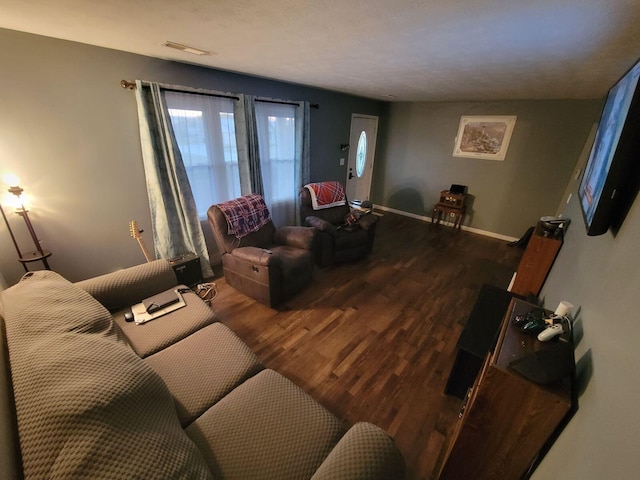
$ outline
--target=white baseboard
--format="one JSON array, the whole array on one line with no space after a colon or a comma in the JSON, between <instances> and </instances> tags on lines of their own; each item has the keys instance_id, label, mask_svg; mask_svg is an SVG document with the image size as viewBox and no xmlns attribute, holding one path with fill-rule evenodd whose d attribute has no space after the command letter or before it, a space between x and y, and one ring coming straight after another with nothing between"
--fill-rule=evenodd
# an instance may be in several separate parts
<instances>
[{"instance_id":1,"label":"white baseboard","mask_svg":"<svg viewBox=\"0 0 640 480\"><path fill-rule=\"evenodd\" d=\"M503 240L509 242L513 242L519 240L517 238L483 230L462 225L461 228L463 230L497 239ZM416 219L422 221L427 222L431 222L433 218L429 217L415 214L375 204L374 208L379 210L386 211L400 215Z\"/></svg>"}]
</instances>

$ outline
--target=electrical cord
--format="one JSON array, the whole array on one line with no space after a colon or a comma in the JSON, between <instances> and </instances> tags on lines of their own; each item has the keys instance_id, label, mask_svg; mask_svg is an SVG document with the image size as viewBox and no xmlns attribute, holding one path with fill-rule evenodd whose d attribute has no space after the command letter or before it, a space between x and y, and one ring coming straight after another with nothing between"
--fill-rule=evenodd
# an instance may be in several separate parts
<instances>
[{"instance_id":1,"label":"electrical cord","mask_svg":"<svg viewBox=\"0 0 640 480\"><path fill-rule=\"evenodd\" d=\"M217 291L216 284L212 282L197 284L195 288L195 292L206 304L210 306L212 301L217 295Z\"/></svg>"}]
</instances>

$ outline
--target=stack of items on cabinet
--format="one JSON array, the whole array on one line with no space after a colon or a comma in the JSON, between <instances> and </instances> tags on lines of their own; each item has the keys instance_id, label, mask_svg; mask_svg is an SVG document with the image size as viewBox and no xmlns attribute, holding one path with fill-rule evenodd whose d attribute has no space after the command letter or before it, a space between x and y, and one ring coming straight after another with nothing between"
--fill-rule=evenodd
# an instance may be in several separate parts
<instances>
[{"instance_id":1,"label":"stack of items on cabinet","mask_svg":"<svg viewBox=\"0 0 640 480\"><path fill-rule=\"evenodd\" d=\"M349 429L292 382L264 366L242 341L223 324L216 322L214 312L194 293L177 285L175 274L167 261L160 260L73 284L52 271L28 272L18 284L0 294L0 317L2 329L0 421L0 478L151 478L280 479L403 478L404 461L390 436L373 424L359 422ZM131 307L162 291L180 289L185 306L141 324L124 320Z\"/></svg>"}]
</instances>

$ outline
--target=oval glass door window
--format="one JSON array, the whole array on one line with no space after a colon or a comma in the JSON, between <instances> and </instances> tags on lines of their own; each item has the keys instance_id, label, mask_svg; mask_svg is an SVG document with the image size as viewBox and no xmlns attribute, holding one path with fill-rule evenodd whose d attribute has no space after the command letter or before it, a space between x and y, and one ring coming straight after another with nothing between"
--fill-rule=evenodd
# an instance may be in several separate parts
<instances>
[{"instance_id":1,"label":"oval glass door window","mask_svg":"<svg viewBox=\"0 0 640 480\"><path fill-rule=\"evenodd\" d=\"M358 178L362 177L365 167L366 162L367 140L365 131L362 131L359 138L356 153L356 173Z\"/></svg>"}]
</instances>

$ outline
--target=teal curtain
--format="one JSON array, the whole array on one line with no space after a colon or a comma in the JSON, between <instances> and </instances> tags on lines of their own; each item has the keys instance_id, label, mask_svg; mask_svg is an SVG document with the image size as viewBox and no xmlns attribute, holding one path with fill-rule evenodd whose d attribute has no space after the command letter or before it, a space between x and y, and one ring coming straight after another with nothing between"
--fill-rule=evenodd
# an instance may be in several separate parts
<instances>
[{"instance_id":1,"label":"teal curtain","mask_svg":"<svg viewBox=\"0 0 640 480\"><path fill-rule=\"evenodd\" d=\"M295 165L296 173L295 206L295 220L298 225L301 223L300 214L300 203L298 193L302 187L310 182L310 106L309 102L299 102L296 114L296 158Z\"/></svg>"},{"instance_id":2,"label":"teal curtain","mask_svg":"<svg viewBox=\"0 0 640 480\"><path fill-rule=\"evenodd\" d=\"M234 117L236 136L236 141L238 152L238 158L242 195L253 193L264 195L264 190L262 181L262 177L255 110L255 96L243 94L240 94L240 101L236 103L234 110Z\"/></svg>"},{"instance_id":3,"label":"teal curtain","mask_svg":"<svg viewBox=\"0 0 640 480\"><path fill-rule=\"evenodd\" d=\"M168 259L190 252L196 253L201 259L202 275L206 278L213 276L197 210L182 158L175 137L167 108L159 84L136 81L136 94L143 159L151 216L153 236L156 257Z\"/></svg>"}]
</instances>

